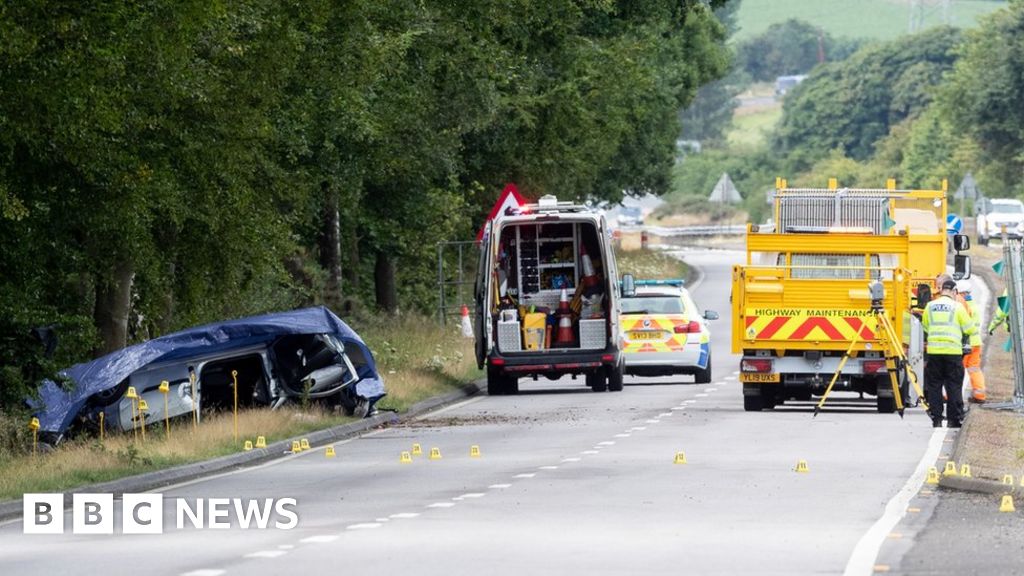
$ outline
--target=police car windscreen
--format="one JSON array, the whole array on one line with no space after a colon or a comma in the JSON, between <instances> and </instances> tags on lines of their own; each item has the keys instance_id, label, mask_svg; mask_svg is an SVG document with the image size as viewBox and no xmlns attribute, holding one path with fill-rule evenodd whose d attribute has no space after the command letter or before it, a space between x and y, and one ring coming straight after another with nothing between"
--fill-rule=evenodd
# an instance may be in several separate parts
<instances>
[{"instance_id":1,"label":"police car windscreen","mask_svg":"<svg viewBox=\"0 0 1024 576\"><path fill-rule=\"evenodd\" d=\"M636 296L638 297L626 298L622 299L622 314L680 314L684 313L683 304L679 297L651 296L653 297Z\"/></svg>"}]
</instances>

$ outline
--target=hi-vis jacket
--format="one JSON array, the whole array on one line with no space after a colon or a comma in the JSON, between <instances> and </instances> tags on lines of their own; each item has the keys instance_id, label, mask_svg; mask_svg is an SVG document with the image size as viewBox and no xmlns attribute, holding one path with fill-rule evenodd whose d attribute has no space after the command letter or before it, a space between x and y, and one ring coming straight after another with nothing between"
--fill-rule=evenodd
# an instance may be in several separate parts
<instances>
[{"instance_id":1,"label":"hi-vis jacket","mask_svg":"<svg viewBox=\"0 0 1024 576\"><path fill-rule=\"evenodd\" d=\"M965 303L967 311L974 323L976 329L970 335L969 345L973 347L980 346L982 345L981 325L981 313L976 302L972 299L968 299Z\"/></svg>"},{"instance_id":2,"label":"hi-vis jacket","mask_svg":"<svg viewBox=\"0 0 1024 576\"><path fill-rule=\"evenodd\" d=\"M977 323L970 316L963 304L948 296L942 296L928 303L923 315L922 323L927 339L926 353L940 355L963 355L963 335L971 336L976 333L978 329Z\"/></svg>"}]
</instances>

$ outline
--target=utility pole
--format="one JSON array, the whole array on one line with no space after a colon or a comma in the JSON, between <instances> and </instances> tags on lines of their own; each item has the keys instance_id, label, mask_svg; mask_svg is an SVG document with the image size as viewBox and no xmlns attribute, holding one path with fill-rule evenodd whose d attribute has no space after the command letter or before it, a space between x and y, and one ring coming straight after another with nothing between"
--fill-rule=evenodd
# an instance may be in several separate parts
<instances>
[{"instance_id":1,"label":"utility pole","mask_svg":"<svg viewBox=\"0 0 1024 576\"><path fill-rule=\"evenodd\" d=\"M920 31L924 29L928 20L929 15L937 12L941 12L941 23L945 25L951 25L951 12L952 0L911 0L909 5L910 7L908 31L912 34Z\"/></svg>"}]
</instances>

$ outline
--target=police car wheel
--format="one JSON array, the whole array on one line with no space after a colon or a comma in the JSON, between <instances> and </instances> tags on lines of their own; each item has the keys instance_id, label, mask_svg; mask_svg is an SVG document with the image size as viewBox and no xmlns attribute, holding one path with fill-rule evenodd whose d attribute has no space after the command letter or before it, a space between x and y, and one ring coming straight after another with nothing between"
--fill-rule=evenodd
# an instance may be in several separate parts
<instances>
[{"instance_id":1,"label":"police car wheel","mask_svg":"<svg viewBox=\"0 0 1024 576\"><path fill-rule=\"evenodd\" d=\"M712 382L712 360L709 352L707 361L707 365L705 369L699 370L695 373L695 383L700 384L706 384Z\"/></svg>"}]
</instances>

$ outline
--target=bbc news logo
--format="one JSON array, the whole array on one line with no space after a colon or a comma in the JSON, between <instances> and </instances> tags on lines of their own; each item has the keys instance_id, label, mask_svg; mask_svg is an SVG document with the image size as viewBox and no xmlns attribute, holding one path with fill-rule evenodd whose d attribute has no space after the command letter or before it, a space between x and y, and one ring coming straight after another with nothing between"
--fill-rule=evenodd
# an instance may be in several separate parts
<instances>
[{"instance_id":1,"label":"bbc news logo","mask_svg":"<svg viewBox=\"0 0 1024 576\"><path fill-rule=\"evenodd\" d=\"M295 509L298 502L293 498L269 499L212 498L171 498L166 502L175 508L174 529L181 530L186 528L205 529L230 529L234 525L241 529L270 529L289 530L296 527L299 520ZM77 493L72 495L71 516L71 534L115 534L115 517L120 516L120 534L161 534L165 532L164 501L163 494L123 494L119 506L115 505L114 495L107 493ZM23 533L28 534L65 534L65 496L59 493L24 494L23 501Z\"/></svg>"}]
</instances>

